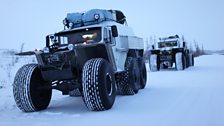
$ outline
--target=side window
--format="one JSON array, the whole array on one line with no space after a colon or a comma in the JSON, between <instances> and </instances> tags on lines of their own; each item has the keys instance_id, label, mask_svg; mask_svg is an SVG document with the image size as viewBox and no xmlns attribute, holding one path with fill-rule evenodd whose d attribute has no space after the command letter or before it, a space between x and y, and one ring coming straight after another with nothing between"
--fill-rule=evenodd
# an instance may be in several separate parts
<instances>
[{"instance_id":1,"label":"side window","mask_svg":"<svg viewBox=\"0 0 224 126\"><path fill-rule=\"evenodd\" d=\"M110 29L109 31L110 42L113 46L114 45L116 44L115 39L116 38L112 36L112 33Z\"/></svg>"},{"instance_id":2,"label":"side window","mask_svg":"<svg viewBox=\"0 0 224 126\"><path fill-rule=\"evenodd\" d=\"M108 30L109 36L108 40L109 38L109 43L112 44L112 37L111 30Z\"/></svg>"}]
</instances>

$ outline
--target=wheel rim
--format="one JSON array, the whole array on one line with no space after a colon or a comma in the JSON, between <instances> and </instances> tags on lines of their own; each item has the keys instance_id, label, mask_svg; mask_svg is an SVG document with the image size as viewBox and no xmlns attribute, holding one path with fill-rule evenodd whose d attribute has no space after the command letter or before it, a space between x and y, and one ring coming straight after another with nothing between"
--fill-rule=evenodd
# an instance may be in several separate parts
<instances>
[{"instance_id":1,"label":"wheel rim","mask_svg":"<svg viewBox=\"0 0 224 126\"><path fill-rule=\"evenodd\" d=\"M106 83L107 93L110 97L112 94L112 89L113 91L112 86L112 78L110 74L108 72L106 75Z\"/></svg>"}]
</instances>

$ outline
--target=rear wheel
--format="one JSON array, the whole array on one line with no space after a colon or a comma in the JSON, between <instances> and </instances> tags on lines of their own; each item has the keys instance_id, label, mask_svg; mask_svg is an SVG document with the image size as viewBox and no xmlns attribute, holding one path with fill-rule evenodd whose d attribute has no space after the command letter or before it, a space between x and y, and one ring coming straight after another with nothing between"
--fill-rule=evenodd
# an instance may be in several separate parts
<instances>
[{"instance_id":1,"label":"rear wheel","mask_svg":"<svg viewBox=\"0 0 224 126\"><path fill-rule=\"evenodd\" d=\"M97 59L92 59L87 61L84 66L83 69L82 79L83 93L83 98L84 102L88 109L92 110L93 111L101 111L110 109L113 105L115 100L116 95L115 80L114 73L112 67L109 62L106 61L106 60L99 58L95 58Z\"/></svg>"},{"instance_id":2,"label":"rear wheel","mask_svg":"<svg viewBox=\"0 0 224 126\"><path fill-rule=\"evenodd\" d=\"M186 54L185 58L186 62L186 66L185 64L186 68L187 68L191 66L191 59L190 54Z\"/></svg>"},{"instance_id":3,"label":"rear wheel","mask_svg":"<svg viewBox=\"0 0 224 126\"><path fill-rule=\"evenodd\" d=\"M52 93L51 84L44 81L42 77L41 72L37 65L38 64L27 64L20 68L16 74L13 85L13 93L16 104L18 107L20 109L25 112L32 112L42 110L47 108L50 102Z\"/></svg>"},{"instance_id":4,"label":"rear wheel","mask_svg":"<svg viewBox=\"0 0 224 126\"><path fill-rule=\"evenodd\" d=\"M193 54L189 54L190 64L190 66L194 66L194 59Z\"/></svg>"},{"instance_id":5,"label":"rear wheel","mask_svg":"<svg viewBox=\"0 0 224 126\"><path fill-rule=\"evenodd\" d=\"M194 66L194 56L192 54L192 66Z\"/></svg>"},{"instance_id":6,"label":"rear wheel","mask_svg":"<svg viewBox=\"0 0 224 126\"><path fill-rule=\"evenodd\" d=\"M123 95L133 95L137 93L140 88L144 88L143 87L141 84L141 75L138 63L136 58L128 57L126 61L125 68L126 72L123 73L123 81L120 86L120 94ZM144 74L143 76L145 76ZM144 69L144 66L143 67Z\"/></svg>"},{"instance_id":7,"label":"rear wheel","mask_svg":"<svg viewBox=\"0 0 224 126\"><path fill-rule=\"evenodd\" d=\"M140 81L141 87L139 88L144 89L145 88L147 80L147 72L145 64L145 63L142 59L140 67Z\"/></svg>"}]
</instances>

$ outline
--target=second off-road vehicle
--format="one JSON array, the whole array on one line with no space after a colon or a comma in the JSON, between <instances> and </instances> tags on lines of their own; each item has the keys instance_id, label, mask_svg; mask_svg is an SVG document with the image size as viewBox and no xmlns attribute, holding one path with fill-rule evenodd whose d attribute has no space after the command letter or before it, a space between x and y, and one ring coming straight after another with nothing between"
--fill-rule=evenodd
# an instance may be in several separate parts
<instances>
[{"instance_id":1,"label":"second off-road vehicle","mask_svg":"<svg viewBox=\"0 0 224 126\"><path fill-rule=\"evenodd\" d=\"M138 93L139 89L145 88L147 75L145 64L143 60L143 51L144 47L142 38L136 37L131 28L127 26L125 15L120 10L106 10L95 9L82 13L69 13L63 21L64 27L62 31L46 36L46 46L41 50L20 53L17 55L35 55L37 60L37 64L28 64L21 67L18 71L14 79L13 90L14 98L19 109L25 112L30 112L42 110L47 108L50 102L53 89L59 90L65 95L70 93L74 95L81 95L87 108L94 111L101 111L110 109L114 103L116 94L127 95L132 95Z\"/></svg>"},{"instance_id":2,"label":"second off-road vehicle","mask_svg":"<svg viewBox=\"0 0 224 126\"><path fill-rule=\"evenodd\" d=\"M187 47L186 42L182 41L182 43L178 35L174 35L176 36L171 36L163 38L160 38L158 43L152 46L152 50L150 51L151 53L149 61L150 61L149 66L150 64L150 70L153 71L157 71L161 69L159 68L163 68L165 69L171 67L175 64L176 69L179 70L183 70L188 67L194 65L194 58L192 53Z\"/></svg>"}]
</instances>

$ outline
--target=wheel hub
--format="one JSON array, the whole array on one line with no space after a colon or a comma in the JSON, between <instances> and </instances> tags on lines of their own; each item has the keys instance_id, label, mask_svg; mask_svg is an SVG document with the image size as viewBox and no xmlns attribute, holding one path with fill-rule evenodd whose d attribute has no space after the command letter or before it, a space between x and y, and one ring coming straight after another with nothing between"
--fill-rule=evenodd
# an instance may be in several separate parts
<instances>
[{"instance_id":1,"label":"wheel hub","mask_svg":"<svg viewBox=\"0 0 224 126\"><path fill-rule=\"evenodd\" d=\"M107 92L110 97L112 93L112 78L110 74L108 72L106 75L106 82Z\"/></svg>"}]
</instances>

